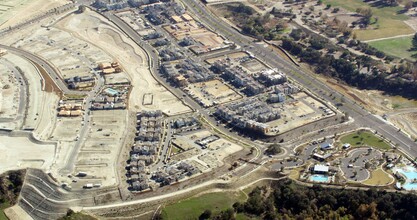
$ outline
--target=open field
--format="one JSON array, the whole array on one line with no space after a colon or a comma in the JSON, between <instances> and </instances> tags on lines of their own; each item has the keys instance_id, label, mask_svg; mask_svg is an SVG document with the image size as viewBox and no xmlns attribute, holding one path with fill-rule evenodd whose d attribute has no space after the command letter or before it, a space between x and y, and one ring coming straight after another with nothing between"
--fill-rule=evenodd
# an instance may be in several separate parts
<instances>
[{"instance_id":1,"label":"open field","mask_svg":"<svg viewBox=\"0 0 417 220\"><path fill-rule=\"evenodd\" d=\"M233 203L238 201L243 202L246 198L242 192L238 193L228 192L219 192L215 193L211 193L195 197L180 201L174 204L166 206L162 211L163 219L173 220L196 219L207 209L212 210L213 215L217 214L221 211L232 207Z\"/></svg>"},{"instance_id":2,"label":"open field","mask_svg":"<svg viewBox=\"0 0 417 220\"><path fill-rule=\"evenodd\" d=\"M402 10L402 7L372 7L373 15L378 17L378 21L377 24L371 24L372 29L366 30L354 30L357 35L358 39L363 40L377 39L379 38L396 36L398 35L411 34L414 32L412 28L407 25L404 21L408 19L408 16L402 14L398 14L398 11ZM324 4L331 4L333 8L338 7L343 8L351 12L355 12L357 8L364 7L369 7L369 4L360 0L323 0Z\"/></svg>"},{"instance_id":3,"label":"open field","mask_svg":"<svg viewBox=\"0 0 417 220\"><path fill-rule=\"evenodd\" d=\"M389 184L394 180L393 177L392 177L381 169L380 168L371 172L371 178L370 178L362 183L367 185L378 186L384 186Z\"/></svg>"},{"instance_id":4,"label":"open field","mask_svg":"<svg viewBox=\"0 0 417 220\"><path fill-rule=\"evenodd\" d=\"M50 9L63 5L69 2L65 0L2 0L0 6L0 28L3 28L17 24L49 10Z\"/></svg>"},{"instance_id":5,"label":"open field","mask_svg":"<svg viewBox=\"0 0 417 220\"><path fill-rule=\"evenodd\" d=\"M412 36L408 37L401 37L392 39L380 40L376 41L368 42L368 44L386 53L387 54L400 58L405 58L410 60L414 60L416 59L411 56L416 53L417 53L416 51L409 51L410 48L412 48Z\"/></svg>"},{"instance_id":6,"label":"open field","mask_svg":"<svg viewBox=\"0 0 417 220\"><path fill-rule=\"evenodd\" d=\"M359 131L361 132L356 132L341 137L340 140L341 143L348 143L352 145L350 146L356 147L365 146L369 146L384 150L386 150L391 149L390 145L378 137L374 134L368 131Z\"/></svg>"},{"instance_id":7,"label":"open field","mask_svg":"<svg viewBox=\"0 0 417 220\"><path fill-rule=\"evenodd\" d=\"M4 213L4 212L3 210L9 206L9 203L7 202L3 202L5 203L1 203L0 206L0 220L8 220L8 219Z\"/></svg>"},{"instance_id":8,"label":"open field","mask_svg":"<svg viewBox=\"0 0 417 220\"><path fill-rule=\"evenodd\" d=\"M0 164L0 173L2 173L9 170L27 168L27 167L43 169L48 169L52 164L54 160L55 154L55 146L51 144L52 145L41 145L31 142L28 138L24 137L16 137L0 136L0 161L2 161Z\"/></svg>"}]
</instances>

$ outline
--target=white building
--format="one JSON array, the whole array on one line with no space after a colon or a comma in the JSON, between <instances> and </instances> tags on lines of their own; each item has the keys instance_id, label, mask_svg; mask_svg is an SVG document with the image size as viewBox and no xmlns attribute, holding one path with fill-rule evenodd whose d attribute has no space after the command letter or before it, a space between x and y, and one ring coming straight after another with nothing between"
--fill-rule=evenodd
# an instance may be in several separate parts
<instances>
[{"instance_id":1,"label":"white building","mask_svg":"<svg viewBox=\"0 0 417 220\"><path fill-rule=\"evenodd\" d=\"M329 171L329 166L324 165L316 164L313 169L313 172L317 174L327 174Z\"/></svg>"}]
</instances>

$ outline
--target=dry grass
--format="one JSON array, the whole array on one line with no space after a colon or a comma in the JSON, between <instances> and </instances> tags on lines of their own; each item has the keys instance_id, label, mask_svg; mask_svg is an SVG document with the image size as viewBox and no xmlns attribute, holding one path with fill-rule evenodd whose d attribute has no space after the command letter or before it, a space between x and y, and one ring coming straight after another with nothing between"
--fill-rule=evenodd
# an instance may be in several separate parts
<instances>
[{"instance_id":1,"label":"dry grass","mask_svg":"<svg viewBox=\"0 0 417 220\"><path fill-rule=\"evenodd\" d=\"M392 182L393 178L388 174L381 169L380 168L375 170L371 172L371 178L363 182L364 184L374 186L384 186L389 184Z\"/></svg>"}]
</instances>

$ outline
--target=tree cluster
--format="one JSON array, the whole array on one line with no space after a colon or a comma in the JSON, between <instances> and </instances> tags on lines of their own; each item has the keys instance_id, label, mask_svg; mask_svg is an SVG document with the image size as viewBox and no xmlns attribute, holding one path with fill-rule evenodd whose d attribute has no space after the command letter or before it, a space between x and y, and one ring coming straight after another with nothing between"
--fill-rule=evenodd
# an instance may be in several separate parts
<instances>
[{"instance_id":1,"label":"tree cluster","mask_svg":"<svg viewBox=\"0 0 417 220\"><path fill-rule=\"evenodd\" d=\"M366 190L331 189L316 185L310 188L303 186L297 185L290 180L283 180L277 182L272 188L272 192L268 192L265 188L255 188L249 195L248 200L244 203L235 203L233 206L235 211L239 213L244 213L250 216L258 216L264 219L366 219L417 219L417 196L412 194L392 193L384 191L377 191L374 189Z\"/></svg>"},{"instance_id":2,"label":"tree cluster","mask_svg":"<svg viewBox=\"0 0 417 220\"><path fill-rule=\"evenodd\" d=\"M417 83L411 80L403 80L401 76L414 73L409 70L399 68L389 73L384 69L378 67L377 62L366 56L358 56L344 49L342 55L337 58L330 53L319 49L322 48L332 48L332 44L309 37L304 37L302 42L298 42L290 38L286 38L282 39L282 48L289 52L293 55L299 57L302 62L306 62L314 67L316 72L328 76L340 79L350 85L364 89L377 89L393 95L399 95L410 98L417 98ZM353 40L348 45L366 53L372 55L379 57L385 57L385 54L364 43ZM299 33L291 33L290 36L295 36L296 39L304 34ZM360 73L362 67L368 67L368 73ZM396 74L396 77L388 78L389 74ZM386 60L390 59L388 56Z\"/></svg>"},{"instance_id":3,"label":"tree cluster","mask_svg":"<svg viewBox=\"0 0 417 220\"><path fill-rule=\"evenodd\" d=\"M12 205L16 202L17 198L19 195L23 183L25 172L24 170L19 170L15 171L10 171L0 176L0 203L8 202Z\"/></svg>"},{"instance_id":4,"label":"tree cluster","mask_svg":"<svg viewBox=\"0 0 417 220\"><path fill-rule=\"evenodd\" d=\"M237 4L230 4L226 5L227 10L231 12L231 16L235 23L241 28L243 33L254 37L260 40L266 39L269 40L273 40L277 38L280 31L286 30L288 23L284 20L275 18L271 14L273 13L282 15L276 9L272 9L271 13L267 13L264 15L260 15L255 12L251 7L239 3ZM283 13L286 15L289 13Z\"/></svg>"}]
</instances>

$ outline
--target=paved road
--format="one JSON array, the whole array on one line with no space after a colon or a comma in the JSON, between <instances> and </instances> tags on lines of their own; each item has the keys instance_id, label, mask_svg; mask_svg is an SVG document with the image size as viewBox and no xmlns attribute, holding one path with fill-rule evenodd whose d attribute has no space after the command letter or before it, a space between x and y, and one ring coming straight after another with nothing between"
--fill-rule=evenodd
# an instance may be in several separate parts
<instances>
[{"instance_id":1,"label":"paved road","mask_svg":"<svg viewBox=\"0 0 417 220\"><path fill-rule=\"evenodd\" d=\"M287 73L290 78L301 84L305 88L317 94L326 101L335 104L339 102L344 96L315 78L313 74L309 73L283 58L270 49L262 45L254 44L248 37L244 36L226 23L211 13L201 2L193 0L181 0L189 11L193 13L195 17L203 23L207 25L217 33L221 34L230 40L244 47L255 56L272 66L277 67ZM354 118L356 123L364 127L368 127L375 130L380 134L394 142L399 148L413 157L417 157L417 144L403 133L399 132L397 128L388 124L384 121L376 117L365 110L360 105L349 99L343 98L345 101L344 105L338 108L342 111L348 113L349 116Z\"/></svg>"},{"instance_id":2,"label":"paved road","mask_svg":"<svg viewBox=\"0 0 417 220\"><path fill-rule=\"evenodd\" d=\"M165 120L164 123L164 131L165 133L162 140L160 153L159 158L156 164L152 164L150 167L150 172L152 172L157 171L160 167L164 166L168 157L169 144L172 136L173 134L173 130L171 126L170 120Z\"/></svg>"},{"instance_id":3,"label":"paved road","mask_svg":"<svg viewBox=\"0 0 417 220\"><path fill-rule=\"evenodd\" d=\"M82 123L82 126L77 137L75 145L71 150L64 167L58 172L65 175L73 173L76 160L78 156L79 151L82 145L87 138L88 131L90 128L91 120L91 112L90 107L92 101L102 89L104 85L104 78L98 72L93 69L96 67L90 64L90 68L93 72L97 79L96 83L94 87L91 91L87 93L87 96L84 101L84 111ZM85 62L87 63L90 61L86 58Z\"/></svg>"}]
</instances>

